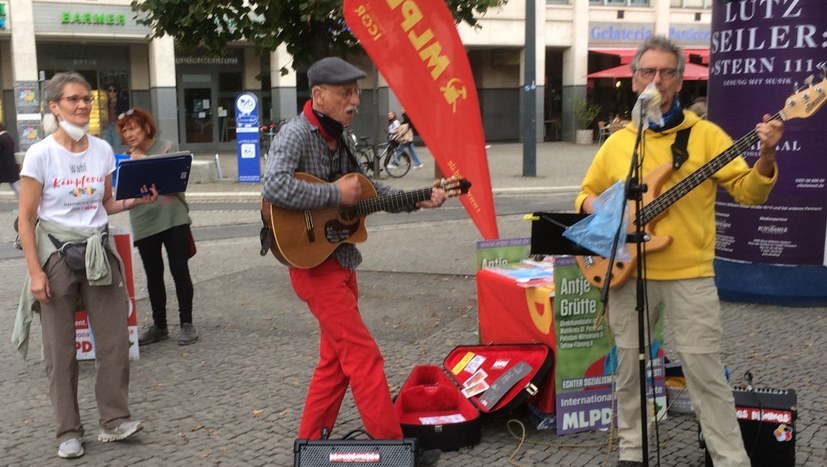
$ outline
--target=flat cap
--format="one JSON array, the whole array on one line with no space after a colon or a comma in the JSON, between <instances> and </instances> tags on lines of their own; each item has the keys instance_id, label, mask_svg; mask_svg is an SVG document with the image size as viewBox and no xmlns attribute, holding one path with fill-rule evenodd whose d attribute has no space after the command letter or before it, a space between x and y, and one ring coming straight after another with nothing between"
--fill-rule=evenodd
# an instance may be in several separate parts
<instances>
[{"instance_id":1,"label":"flat cap","mask_svg":"<svg viewBox=\"0 0 827 467\"><path fill-rule=\"evenodd\" d=\"M338 57L327 57L317 61L311 65L307 72L308 81L310 87L321 84L344 84L356 81L366 77L366 73Z\"/></svg>"}]
</instances>

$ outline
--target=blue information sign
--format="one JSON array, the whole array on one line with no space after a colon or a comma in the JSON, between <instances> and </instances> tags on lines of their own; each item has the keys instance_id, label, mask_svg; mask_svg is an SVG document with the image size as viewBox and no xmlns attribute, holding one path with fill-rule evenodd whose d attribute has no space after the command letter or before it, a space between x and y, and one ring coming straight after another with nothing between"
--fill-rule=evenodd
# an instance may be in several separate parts
<instances>
[{"instance_id":1,"label":"blue information sign","mask_svg":"<svg viewBox=\"0 0 827 467\"><path fill-rule=\"evenodd\" d=\"M246 92L238 95L235 102L237 146L238 178L238 183L257 183L261 181L259 156L260 152L259 133L259 111L257 98L253 93Z\"/></svg>"}]
</instances>

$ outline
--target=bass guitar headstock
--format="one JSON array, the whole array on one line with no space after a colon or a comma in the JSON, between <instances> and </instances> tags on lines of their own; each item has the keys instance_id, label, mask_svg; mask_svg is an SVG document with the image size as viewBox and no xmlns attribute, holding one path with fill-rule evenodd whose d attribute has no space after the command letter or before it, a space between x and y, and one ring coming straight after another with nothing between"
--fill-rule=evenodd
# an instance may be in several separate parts
<instances>
[{"instance_id":1,"label":"bass guitar headstock","mask_svg":"<svg viewBox=\"0 0 827 467\"><path fill-rule=\"evenodd\" d=\"M800 89L797 82L795 88L797 91L786 100L784 109L780 113L783 119L787 120L795 118L808 118L817 112L827 101L827 66L822 62L822 76L820 82L814 84L814 78L811 74L805 81L803 86Z\"/></svg>"},{"instance_id":2,"label":"bass guitar headstock","mask_svg":"<svg viewBox=\"0 0 827 467\"><path fill-rule=\"evenodd\" d=\"M471 182L464 178L455 176L447 179L444 178L440 180L439 187L445 191L447 197L455 197L467 194L471 186Z\"/></svg>"}]
</instances>

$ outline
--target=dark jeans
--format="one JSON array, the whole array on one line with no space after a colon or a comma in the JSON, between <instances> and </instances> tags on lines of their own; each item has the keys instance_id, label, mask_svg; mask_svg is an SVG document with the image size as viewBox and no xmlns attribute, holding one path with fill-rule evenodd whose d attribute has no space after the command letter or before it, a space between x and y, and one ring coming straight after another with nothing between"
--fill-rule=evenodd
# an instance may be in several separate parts
<instances>
[{"instance_id":1,"label":"dark jeans","mask_svg":"<svg viewBox=\"0 0 827 467\"><path fill-rule=\"evenodd\" d=\"M162 244L166 250L170 269L174 281L179 308L180 324L192 323L193 286L188 267L190 225L179 225L154 235L147 237L135 242L140 254L146 274L148 291L154 323L159 328L167 328L166 309L166 293L164 277L164 264L161 250Z\"/></svg>"}]
</instances>

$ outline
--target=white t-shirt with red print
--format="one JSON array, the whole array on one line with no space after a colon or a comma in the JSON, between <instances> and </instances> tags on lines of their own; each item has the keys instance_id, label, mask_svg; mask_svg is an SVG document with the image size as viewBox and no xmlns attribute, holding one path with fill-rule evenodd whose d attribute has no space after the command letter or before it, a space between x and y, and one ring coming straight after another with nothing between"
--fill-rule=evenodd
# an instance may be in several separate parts
<instances>
[{"instance_id":1,"label":"white t-shirt with red print","mask_svg":"<svg viewBox=\"0 0 827 467\"><path fill-rule=\"evenodd\" d=\"M115 170L115 160L113 151L110 145L104 141L91 135L87 135L89 145L85 151L77 153L71 152L56 142L52 135L31 146L26 153L21 170L21 176L31 178L44 185L37 213L39 218L67 227L90 234L104 226L108 221L108 215L102 203L105 189L106 177Z\"/></svg>"}]
</instances>

